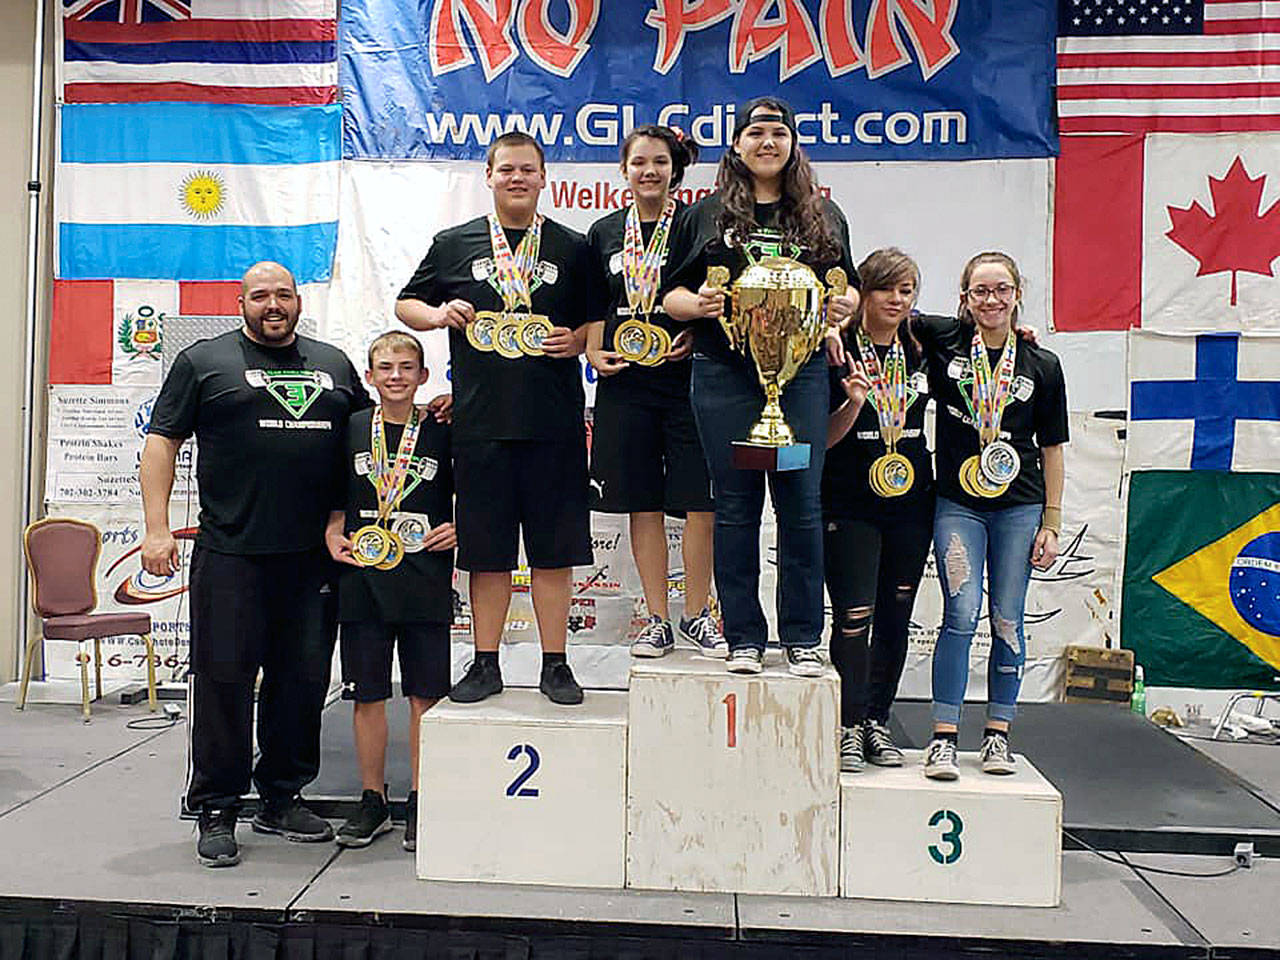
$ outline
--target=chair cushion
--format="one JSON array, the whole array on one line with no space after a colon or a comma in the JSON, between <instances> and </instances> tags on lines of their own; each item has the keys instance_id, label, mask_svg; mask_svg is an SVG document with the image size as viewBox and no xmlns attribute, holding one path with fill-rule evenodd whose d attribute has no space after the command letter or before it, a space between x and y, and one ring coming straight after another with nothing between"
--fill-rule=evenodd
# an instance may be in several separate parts
<instances>
[{"instance_id":1,"label":"chair cushion","mask_svg":"<svg viewBox=\"0 0 1280 960\"><path fill-rule=\"evenodd\" d=\"M43 635L48 639L75 641L121 635L140 635L151 633L151 617L145 613L104 613L71 615L50 618L43 620Z\"/></svg>"}]
</instances>

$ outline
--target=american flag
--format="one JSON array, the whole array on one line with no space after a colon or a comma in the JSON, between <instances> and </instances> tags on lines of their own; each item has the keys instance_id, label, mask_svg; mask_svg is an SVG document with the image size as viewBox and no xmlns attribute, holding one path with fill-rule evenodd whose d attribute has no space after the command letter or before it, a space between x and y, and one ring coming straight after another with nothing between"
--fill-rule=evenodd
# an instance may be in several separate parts
<instances>
[{"instance_id":1,"label":"american flag","mask_svg":"<svg viewBox=\"0 0 1280 960\"><path fill-rule=\"evenodd\" d=\"M1059 128L1061 133L1234 132L1280 129L1280 0L1196 0L1059 0L1059 33L1057 63Z\"/></svg>"}]
</instances>

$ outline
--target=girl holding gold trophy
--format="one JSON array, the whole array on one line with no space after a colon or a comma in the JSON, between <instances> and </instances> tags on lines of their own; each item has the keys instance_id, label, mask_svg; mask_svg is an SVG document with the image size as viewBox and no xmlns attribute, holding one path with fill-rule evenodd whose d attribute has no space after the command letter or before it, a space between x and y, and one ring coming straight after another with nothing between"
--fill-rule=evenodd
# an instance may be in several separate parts
<instances>
[{"instance_id":1,"label":"girl holding gold trophy","mask_svg":"<svg viewBox=\"0 0 1280 960\"><path fill-rule=\"evenodd\" d=\"M679 623L679 636L703 654L723 658L728 651L710 600L713 512L710 481L689 402L691 330L677 327L662 310L658 295L673 223L681 207L671 194L698 153L696 143L669 127L649 125L631 130L621 146L621 169L634 200L623 209L599 219L587 234L608 278L611 301L606 320L589 325L586 354L600 376L596 392L591 460L592 508L603 512L628 514L632 550L643 588L649 619L631 646L633 656L660 657L675 645L667 599L667 541L663 513L680 513L686 517L682 540L686 589L684 614Z\"/></svg>"},{"instance_id":2,"label":"girl holding gold trophy","mask_svg":"<svg viewBox=\"0 0 1280 960\"><path fill-rule=\"evenodd\" d=\"M800 676L820 676L826 668L819 650L824 621L820 489L828 413L827 364L809 333L767 343L768 334L796 320L786 307L751 319L751 360L744 351L745 336L729 338L733 325L722 277L739 278L761 266L781 276L824 274L837 293L806 313L820 322L839 322L851 315L857 304L856 288L845 291L832 275L858 286L849 248L847 222L837 206L819 193L809 161L797 144L794 114L783 101L760 97L738 110L732 144L719 163L716 192L683 211L673 230L663 305L670 317L693 324L694 350L691 397L695 418L713 480L715 500L714 571L729 651L728 668L733 672L760 673L769 630L759 599L759 532L767 475L778 527L778 625L789 671ZM736 454L762 412L768 359L794 355L798 343L806 353L783 375L771 369L770 397L782 386L781 408L792 454L784 468L781 455L768 470L742 468ZM800 300L814 302L808 289Z\"/></svg>"}]
</instances>

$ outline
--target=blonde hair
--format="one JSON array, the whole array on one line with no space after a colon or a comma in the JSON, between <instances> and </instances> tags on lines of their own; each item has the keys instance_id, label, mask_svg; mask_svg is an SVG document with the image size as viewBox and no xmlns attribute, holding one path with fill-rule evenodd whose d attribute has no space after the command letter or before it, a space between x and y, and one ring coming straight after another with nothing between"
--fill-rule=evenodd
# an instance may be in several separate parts
<instances>
[{"instance_id":1,"label":"blonde hair","mask_svg":"<svg viewBox=\"0 0 1280 960\"><path fill-rule=\"evenodd\" d=\"M1006 268L1014 282L1015 288L1015 299L1011 322L1011 327L1016 327L1021 313L1021 297L1023 289L1023 278L1017 265L1011 256L1001 251L987 251L976 254L969 260L962 271L957 319L972 322L972 317L968 309L968 287L973 272L978 266L988 263L995 263Z\"/></svg>"},{"instance_id":2,"label":"blonde hair","mask_svg":"<svg viewBox=\"0 0 1280 960\"><path fill-rule=\"evenodd\" d=\"M425 368L425 358L423 349L419 340L411 334L398 330L392 330L381 334L370 343L368 350L368 366L372 370L375 360L375 352L384 350L388 352L394 352L401 351L414 353L418 360L420 368Z\"/></svg>"}]
</instances>

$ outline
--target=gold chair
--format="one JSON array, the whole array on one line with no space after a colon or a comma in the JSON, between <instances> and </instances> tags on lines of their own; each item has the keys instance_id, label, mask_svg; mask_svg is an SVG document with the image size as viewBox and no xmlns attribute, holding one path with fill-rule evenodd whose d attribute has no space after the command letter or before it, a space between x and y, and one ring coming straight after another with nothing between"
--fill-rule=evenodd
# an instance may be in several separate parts
<instances>
[{"instance_id":1,"label":"gold chair","mask_svg":"<svg viewBox=\"0 0 1280 960\"><path fill-rule=\"evenodd\" d=\"M24 551L32 586L32 601L36 612L42 619L42 634L27 641L17 710L25 709L34 656L41 639L76 641L78 645L77 659L81 671L82 713L86 723L90 718L88 670L89 656L85 650L85 641L93 640L97 700L102 697L102 671L101 638L124 635L141 635L146 648L149 707L153 713L157 708L155 662L150 615L142 612L116 613L94 613L97 603L95 580L97 564L101 549L101 532L92 523L68 518L46 518L30 524L24 532Z\"/></svg>"}]
</instances>

